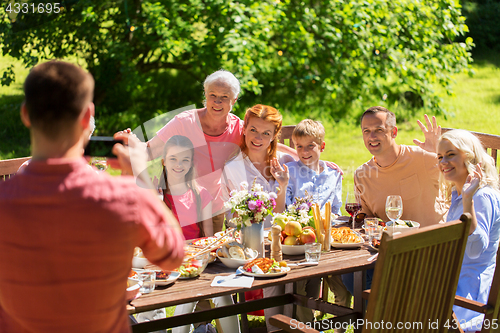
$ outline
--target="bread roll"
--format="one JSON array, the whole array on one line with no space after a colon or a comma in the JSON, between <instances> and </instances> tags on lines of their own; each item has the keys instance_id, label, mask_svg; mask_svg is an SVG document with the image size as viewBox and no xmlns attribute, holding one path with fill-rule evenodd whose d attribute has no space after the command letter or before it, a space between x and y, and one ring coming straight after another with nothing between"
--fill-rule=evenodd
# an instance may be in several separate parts
<instances>
[{"instance_id":1,"label":"bread roll","mask_svg":"<svg viewBox=\"0 0 500 333\"><path fill-rule=\"evenodd\" d=\"M242 248L238 246L233 246L229 248L229 254L231 258L236 259L245 260L245 256L244 252Z\"/></svg>"}]
</instances>

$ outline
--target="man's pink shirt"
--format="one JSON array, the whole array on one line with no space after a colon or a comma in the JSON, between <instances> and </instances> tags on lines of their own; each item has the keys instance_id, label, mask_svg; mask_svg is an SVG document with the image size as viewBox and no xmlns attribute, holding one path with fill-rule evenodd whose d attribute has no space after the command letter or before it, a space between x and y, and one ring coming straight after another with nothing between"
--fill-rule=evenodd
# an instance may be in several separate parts
<instances>
[{"instance_id":1,"label":"man's pink shirt","mask_svg":"<svg viewBox=\"0 0 500 333\"><path fill-rule=\"evenodd\" d=\"M83 159L63 160L32 161L23 172L0 185L0 332L130 332L129 322L126 310L126 286L135 245L141 247L150 261L163 267L173 257L182 256L184 238L177 229L169 227L165 219L163 203L148 190L139 188L131 177L114 177L91 170Z\"/></svg>"}]
</instances>

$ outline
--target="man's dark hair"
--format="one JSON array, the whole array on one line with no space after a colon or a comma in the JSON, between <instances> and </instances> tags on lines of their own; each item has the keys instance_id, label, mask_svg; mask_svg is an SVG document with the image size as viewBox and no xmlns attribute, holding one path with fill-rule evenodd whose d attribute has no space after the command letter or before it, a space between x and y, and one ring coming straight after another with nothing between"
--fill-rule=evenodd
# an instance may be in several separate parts
<instances>
[{"instance_id":1,"label":"man's dark hair","mask_svg":"<svg viewBox=\"0 0 500 333\"><path fill-rule=\"evenodd\" d=\"M364 116L368 114L375 114L381 112L385 113L387 114L386 119L386 125L391 128L395 127L396 125L396 118L395 114L384 107L380 106L373 106L375 107L371 107L365 111L362 115L360 119L360 124L362 121Z\"/></svg>"},{"instance_id":2,"label":"man's dark hair","mask_svg":"<svg viewBox=\"0 0 500 333\"><path fill-rule=\"evenodd\" d=\"M94 81L92 76L79 67L69 63L54 60L35 66L30 72L24 84L25 100L25 105L27 109L32 127L39 130L50 139L55 140L67 129L72 128L72 124L78 119L82 111L93 98Z\"/></svg>"}]
</instances>

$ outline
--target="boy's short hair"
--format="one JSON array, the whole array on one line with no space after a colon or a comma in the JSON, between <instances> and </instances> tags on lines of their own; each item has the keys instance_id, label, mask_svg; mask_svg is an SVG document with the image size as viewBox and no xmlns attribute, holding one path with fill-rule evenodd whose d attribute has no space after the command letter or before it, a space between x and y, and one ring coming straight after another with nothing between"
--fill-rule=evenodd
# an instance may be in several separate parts
<instances>
[{"instance_id":1,"label":"boy's short hair","mask_svg":"<svg viewBox=\"0 0 500 333\"><path fill-rule=\"evenodd\" d=\"M94 81L91 75L76 65L61 61L54 60L36 66L31 70L24 84L25 100L24 102L27 109L32 127L41 131L44 135L53 140L57 139L64 132L71 129L83 110L93 100Z\"/></svg>"},{"instance_id":2,"label":"boy's short hair","mask_svg":"<svg viewBox=\"0 0 500 333\"><path fill-rule=\"evenodd\" d=\"M313 137L318 144L322 144L324 140L325 133L325 129L320 121L316 121L309 119L304 119L296 125L292 134L292 139L294 138Z\"/></svg>"}]
</instances>

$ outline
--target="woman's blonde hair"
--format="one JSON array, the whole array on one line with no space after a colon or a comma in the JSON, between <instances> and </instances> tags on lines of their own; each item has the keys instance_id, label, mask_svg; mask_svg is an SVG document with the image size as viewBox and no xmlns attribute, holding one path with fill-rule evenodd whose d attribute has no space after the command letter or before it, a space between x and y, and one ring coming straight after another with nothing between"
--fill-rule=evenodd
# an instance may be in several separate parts
<instances>
[{"instance_id":1,"label":"woman's blonde hair","mask_svg":"<svg viewBox=\"0 0 500 333\"><path fill-rule=\"evenodd\" d=\"M266 163L269 164L271 160L276 157L278 141L281 134L282 122L282 116L278 110L270 106L258 104L246 110L244 121L244 129L246 129L251 118L259 118L271 123L275 126L274 135L273 139L270 144L268 148L268 153L266 159ZM248 148L245 141L245 136L242 136L242 140L240 146L241 151L246 154L248 153Z\"/></svg>"},{"instance_id":2,"label":"woman's blonde hair","mask_svg":"<svg viewBox=\"0 0 500 333\"><path fill-rule=\"evenodd\" d=\"M174 135L166 142L163 150L162 171L162 175L159 186L164 190L164 193L170 193L167 175L167 171L164 164L168 151L171 147L180 147L185 148L191 152L191 165L190 169L185 176L185 182L187 187L192 190L195 198L197 213L197 225L200 231L200 237L204 237L205 233L203 228L201 214L202 207L201 198L197 182L195 181L196 177L196 172L194 166L194 146L190 139L181 135ZM170 201L166 195L164 195L164 199L167 206L172 210L174 206L174 203ZM179 220L182 217L178 216Z\"/></svg>"},{"instance_id":3,"label":"woman's blonde hair","mask_svg":"<svg viewBox=\"0 0 500 333\"><path fill-rule=\"evenodd\" d=\"M469 174L473 173L477 164L481 164L482 174L482 178L480 184L480 188L488 185L494 189L499 191L499 176L493 159L486 151L478 138L469 131L459 129L455 129L447 132L442 135L439 141L447 140L457 149L466 155L465 162L465 166ZM444 195L448 203L451 199L451 195L453 184L445 181L441 172L440 177L440 185Z\"/></svg>"}]
</instances>

